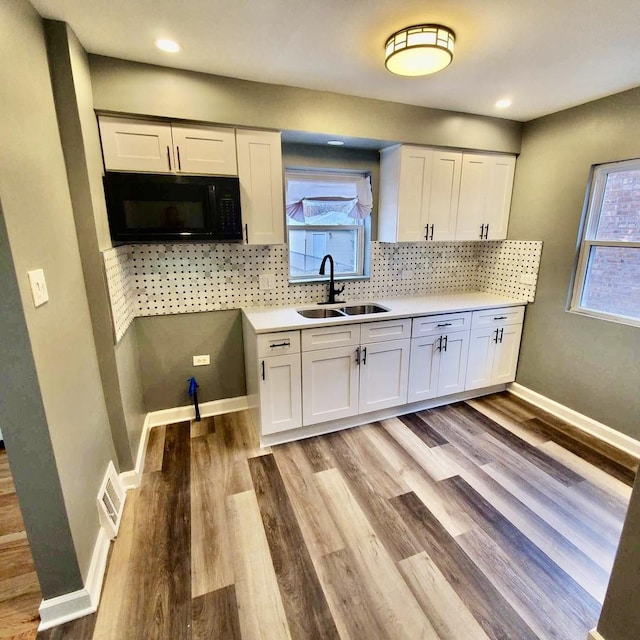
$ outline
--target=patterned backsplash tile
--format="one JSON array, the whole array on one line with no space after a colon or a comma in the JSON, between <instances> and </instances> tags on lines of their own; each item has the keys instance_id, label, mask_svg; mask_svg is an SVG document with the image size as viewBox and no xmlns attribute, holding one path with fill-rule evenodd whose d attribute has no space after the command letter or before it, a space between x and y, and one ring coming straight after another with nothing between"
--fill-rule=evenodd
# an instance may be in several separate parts
<instances>
[{"instance_id":1,"label":"patterned backsplash tile","mask_svg":"<svg viewBox=\"0 0 640 640\"><path fill-rule=\"evenodd\" d=\"M142 244L123 246L103 252L113 318L116 341L120 340L135 317L230 309L251 306L286 306L316 302L326 297L327 283L310 283L290 284L288 280L288 250L286 245L254 246L235 244ZM346 281L343 297L349 300L474 290L489 291L529 301L534 300L542 243L537 241L492 241L488 242L455 242L390 244L375 242L371 244L371 277L366 280ZM273 273L276 285L273 290L259 290L259 274ZM531 278L531 285L520 282L523 274Z\"/></svg>"}]
</instances>

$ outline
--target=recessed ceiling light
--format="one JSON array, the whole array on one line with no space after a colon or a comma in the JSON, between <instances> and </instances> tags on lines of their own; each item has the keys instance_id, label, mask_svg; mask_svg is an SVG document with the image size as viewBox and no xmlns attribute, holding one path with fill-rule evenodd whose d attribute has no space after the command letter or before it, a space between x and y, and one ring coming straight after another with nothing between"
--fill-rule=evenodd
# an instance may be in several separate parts
<instances>
[{"instance_id":1,"label":"recessed ceiling light","mask_svg":"<svg viewBox=\"0 0 640 640\"><path fill-rule=\"evenodd\" d=\"M338 140L328 140L327 143L328 145L337 146L342 146L345 144L344 141Z\"/></svg>"},{"instance_id":2,"label":"recessed ceiling light","mask_svg":"<svg viewBox=\"0 0 640 640\"><path fill-rule=\"evenodd\" d=\"M180 44L172 40L168 39L158 39L155 44L160 50L171 53L177 53L181 48Z\"/></svg>"},{"instance_id":3,"label":"recessed ceiling light","mask_svg":"<svg viewBox=\"0 0 640 640\"><path fill-rule=\"evenodd\" d=\"M504 98L502 99L497 101L495 104L496 107L501 109L510 107L513 101L509 98Z\"/></svg>"}]
</instances>

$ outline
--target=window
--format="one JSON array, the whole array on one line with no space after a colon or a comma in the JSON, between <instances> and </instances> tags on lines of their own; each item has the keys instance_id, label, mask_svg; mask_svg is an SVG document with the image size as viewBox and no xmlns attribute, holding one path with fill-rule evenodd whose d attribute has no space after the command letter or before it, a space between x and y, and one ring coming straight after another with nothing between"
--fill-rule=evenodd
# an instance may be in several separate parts
<instances>
[{"instance_id":1,"label":"window","mask_svg":"<svg viewBox=\"0 0 640 640\"><path fill-rule=\"evenodd\" d=\"M365 255L370 233L370 216L372 205L370 178L366 174L322 171L285 171L286 201L289 254L289 272L291 281L317 280L322 259L327 254L331 254L334 260L335 277L341 278L366 276Z\"/></svg>"},{"instance_id":2,"label":"window","mask_svg":"<svg viewBox=\"0 0 640 640\"><path fill-rule=\"evenodd\" d=\"M640 326L640 159L600 165L593 169L588 200L582 224L582 232L570 310L601 318Z\"/></svg>"}]
</instances>

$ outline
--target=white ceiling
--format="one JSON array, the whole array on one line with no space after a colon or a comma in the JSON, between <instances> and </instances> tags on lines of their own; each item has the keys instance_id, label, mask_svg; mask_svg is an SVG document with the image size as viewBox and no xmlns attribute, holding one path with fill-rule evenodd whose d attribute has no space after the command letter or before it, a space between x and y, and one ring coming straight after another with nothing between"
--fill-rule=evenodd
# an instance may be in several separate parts
<instances>
[{"instance_id":1,"label":"white ceiling","mask_svg":"<svg viewBox=\"0 0 640 640\"><path fill-rule=\"evenodd\" d=\"M68 22L88 52L256 81L294 86L524 121L640 85L640 0L366 0L30 0L42 16ZM442 23L456 32L456 51L453 63L440 73L420 78L405 78L392 75L384 68L383 53L386 37L402 27L424 22ZM162 53L153 46L158 37L173 38L183 45L179 54ZM501 111L493 104L502 97L512 97L513 106Z\"/></svg>"}]
</instances>

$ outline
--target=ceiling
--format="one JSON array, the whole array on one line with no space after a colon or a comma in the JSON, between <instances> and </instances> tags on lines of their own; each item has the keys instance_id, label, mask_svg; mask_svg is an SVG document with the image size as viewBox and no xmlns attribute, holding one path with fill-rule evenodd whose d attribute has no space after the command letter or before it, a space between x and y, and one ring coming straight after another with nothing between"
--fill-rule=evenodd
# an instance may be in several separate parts
<instances>
[{"instance_id":1,"label":"ceiling","mask_svg":"<svg viewBox=\"0 0 640 640\"><path fill-rule=\"evenodd\" d=\"M103 55L245 79L525 121L640 85L640 2L636 0L436 0L112 0L30 0L42 16L68 22L87 51ZM453 64L438 74L414 79L395 76L384 69L384 43L390 34L403 27L424 22L445 24L456 32L456 49ZM176 39L184 48L177 54L166 54L154 48L154 40L161 37ZM508 96L514 104L500 111L494 102Z\"/></svg>"}]
</instances>

